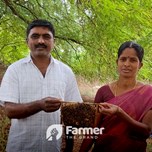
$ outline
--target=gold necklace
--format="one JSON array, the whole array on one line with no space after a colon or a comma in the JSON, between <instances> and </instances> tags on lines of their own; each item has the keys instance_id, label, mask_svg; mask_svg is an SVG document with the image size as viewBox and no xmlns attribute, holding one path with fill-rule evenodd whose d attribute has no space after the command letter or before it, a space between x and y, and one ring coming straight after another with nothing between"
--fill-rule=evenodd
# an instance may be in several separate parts
<instances>
[{"instance_id":1,"label":"gold necklace","mask_svg":"<svg viewBox=\"0 0 152 152\"><path fill-rule=\"evenodd\" d=\"M118 81L116 81L114 88L114 96L116 97L117 96L118 86ZM129 90L131 90L135 89L138 82L136 81L135 80L135 84L132 89Z\"/></svg>"}]
</instances>

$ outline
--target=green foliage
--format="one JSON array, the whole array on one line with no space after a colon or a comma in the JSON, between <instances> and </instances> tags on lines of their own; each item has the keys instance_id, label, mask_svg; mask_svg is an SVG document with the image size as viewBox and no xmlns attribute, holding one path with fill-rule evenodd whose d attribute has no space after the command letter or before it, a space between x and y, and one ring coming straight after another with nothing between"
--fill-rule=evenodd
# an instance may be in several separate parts
<instances>
[{"instance_id":1,"label":"green foliage","mask_svg":"<svg viewBox=\"0 0 152 152\"><path fill-rule=\"evenodd\" d=\"M56 45L53 52L54 56L71 66L76 73L90 80L93 79L98 79L102 81L117 78L116 70L116 66L115 62L117 57L117 50L120 44L128 40L133 40L138 42L144 47L145 51L144 65L139 75L139 79L148 81L152 81L151 58L151 52L152 44L151 40L152 36L152 16L151 9L152 5L151 0L130 0L126 1L118 0L108 0L104 1L100 0L75 0L36 0L1 0L0 5L0 58L5 64L9 64L27 55L28 51L25 40L25 32L27 24L33 19L40 18L48 19L54 24L56 31Z\"/></svg>"}]
</instances>

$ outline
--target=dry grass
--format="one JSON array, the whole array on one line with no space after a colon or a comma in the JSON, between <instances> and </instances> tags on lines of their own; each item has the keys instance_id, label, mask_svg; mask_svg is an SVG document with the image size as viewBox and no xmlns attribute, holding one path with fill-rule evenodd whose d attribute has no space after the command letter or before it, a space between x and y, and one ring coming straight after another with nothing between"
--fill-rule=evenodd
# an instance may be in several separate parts
<instances>
[{"instance_id":1,"label":"dry grass","mask_svg":"<svg viewBox=\"0 0 152 152\"><path fill-rule=\"evenodd\" d=\"M152 138L148 138L150 139L147 139L147 152L152 152Z\"/></svg>"},{"instance_id":2,"label":"dry grass","mask_svg":"<svg viewBox=\"0 0 152 152\"><path fill-rule=\"evenodd\" d=\"M0 106L0 152L4 152L5 150L7 140L9 128L10 126L10 120L5 116L3 108Z\"/></svg>"}]
</instances>

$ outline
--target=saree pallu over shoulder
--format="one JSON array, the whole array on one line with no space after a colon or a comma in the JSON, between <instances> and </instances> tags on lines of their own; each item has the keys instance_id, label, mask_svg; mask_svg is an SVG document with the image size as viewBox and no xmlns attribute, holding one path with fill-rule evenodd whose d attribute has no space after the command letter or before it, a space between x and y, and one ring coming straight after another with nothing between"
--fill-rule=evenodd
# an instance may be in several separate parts
<instances>
[{"instance_id":1,"label":"saree pallu over shoulder","mask_svg":"<svg viewBox=\"0 0 152 152\"><path fill-rule=\"evenodd\" d=\"M146 140L147 136L145 137L141 132L141 134L135 130L131 130L129 125L124 121L120 118L115 115L113 116L105 116L102 120L100 124L100 127L104 127L103 134L99 135L95 142L94 147L92 152L136 152L146 152L146 144L147 146ZM152 87L149 85L145 85L128 92L127 92L120 96L115 97L106 102L114 104L119 106L134 119L138 121L142 121L142 119L148 110L152 109Z\"/></svg>"},{"instance_id":2,"label":"saree pallu over shoulder","mask_svg":"<svg viewBox=\"0 0 152 152\"><path fill-rule=\"evenodd\" d=\"M111 103L120 106L125 112L133 118L138 121L141 121L144 115L151 109L152 109L152 86L148 85L144 85L140 87L125 93L123 95L119 96L116 97L106 102Z\"/></svg>"}]
</instances>

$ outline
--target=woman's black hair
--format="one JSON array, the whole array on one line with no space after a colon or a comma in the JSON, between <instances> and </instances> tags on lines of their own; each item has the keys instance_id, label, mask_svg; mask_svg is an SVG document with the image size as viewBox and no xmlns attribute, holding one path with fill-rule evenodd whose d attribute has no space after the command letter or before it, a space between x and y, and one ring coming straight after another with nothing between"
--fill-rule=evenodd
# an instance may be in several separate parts
<instances>
[{"instance_id":1,"label":"woman's black hair","mask_svg":"<svg viewBox=\"0 0 152 152\"><path fill-rule=\"evenodd\" d=\"M127 48L134 48L137 54L139 60L141 63L144 55L144 49L142 48L143 47L138 44L132 41L127 41L122 44L121 45L118 50L118 58L119 58L123 51Z\"/></svg>"},{"instance_id":2,"label":"woman's black hair","mask_svg":"<svg viewBox=\"0 0 152 152\"><path fill-rule=\"evenodd\" d=\"M29 34L31 29L35 27L41 27L39 26L46 27L52 32L54 38L55 36L55 30L52 23L46 20L40 19L35 19L37 20L33 20L28 26L26 32L26 34L27 38Z\"/></svg>"}]
</instances>

